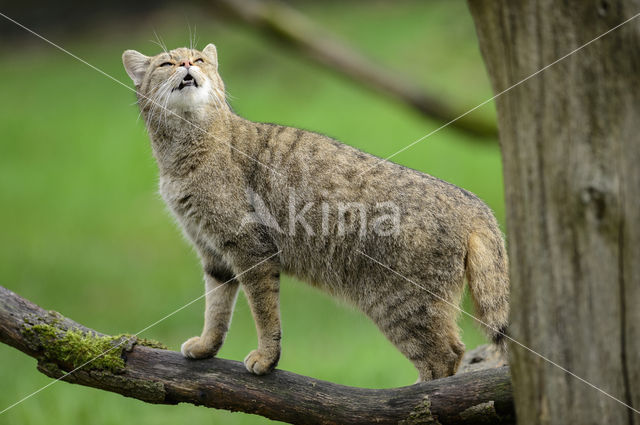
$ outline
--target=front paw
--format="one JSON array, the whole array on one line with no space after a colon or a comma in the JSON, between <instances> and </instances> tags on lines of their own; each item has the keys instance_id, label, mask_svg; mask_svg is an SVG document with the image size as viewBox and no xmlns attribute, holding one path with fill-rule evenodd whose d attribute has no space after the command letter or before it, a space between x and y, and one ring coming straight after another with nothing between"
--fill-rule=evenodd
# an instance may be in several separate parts
<instances>
[{"instance_id":1,"label":"front paw","mask_svg":"<svg viewBox=\"0 0 640 425\"><path fill-rule=\"evenodd\" d=\"M244 363L247 370L252 373L258 375L263 375L272 371L278 363L280 355L280 351L278 350L269 351L257 349L250 352L245 358Z\"/></svg>"},{"instance_id":2,"label":"front paw","mask_svg":"<svg viewBox=\"0 0 640 425\"><path fill-rule=\"evenodd\" d=\"M198 359L213 357L217 353L218 347L213 341L209 339L195 336L189 339L181 345L181 352L185 358Z\"/></svg>"}]
</instances>

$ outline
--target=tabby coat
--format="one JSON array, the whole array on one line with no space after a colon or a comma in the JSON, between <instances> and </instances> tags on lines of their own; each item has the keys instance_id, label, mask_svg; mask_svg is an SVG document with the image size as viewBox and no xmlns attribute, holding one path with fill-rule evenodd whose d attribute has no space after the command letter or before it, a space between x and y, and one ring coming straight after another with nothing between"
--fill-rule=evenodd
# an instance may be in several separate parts
<instances>
[{"instance_id":1,"label":"tabby coat","mask_svg":"<svg viewBox=\"0 0 640 425\"><path fill-rule=\"evenodd\" d=\"M251 122L233 113L226 102L224 85L219 75L216 47L211 44L201 51L181 47L150 58L130 49L123 54L124 67L134 83L160 173L160 193L201 256L206 282L206 307L203 333L186 341L180 350L187 358L213 357L221 347L227 332L239 287L244 289L258 330L258 347L245 357L246 368L257 375L267 373L275 367L280 357L279 277L283 271L352 303L373 320L386 337L416 366L421 381L455 374L464 351L456 321L463 283L467 276L477 313L494 341L499 342L507 323L509 289L506 254L501 232L490 209L472 193L428 175L385 161L317 133L279 125Z\"/></svg>"}]
</instances>

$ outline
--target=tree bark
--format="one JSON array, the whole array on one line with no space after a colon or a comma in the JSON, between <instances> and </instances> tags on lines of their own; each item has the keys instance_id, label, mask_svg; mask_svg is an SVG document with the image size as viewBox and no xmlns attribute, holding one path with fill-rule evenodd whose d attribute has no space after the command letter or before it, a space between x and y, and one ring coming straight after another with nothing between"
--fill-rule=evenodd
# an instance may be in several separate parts
<instances>
[{"instance_id":1,"label":"tree bark","mask_svg":"<svg viewBox=\"0 0 640 425\"><path fill-rule=\"evenodd\" d=\"M302 53L310 59L326 67L331 70L349 78L356 83L396 99L406 104L424 116L443 123L450 123L450 126L475 137L479 137L485 140L493 140L497 135L497 129L494 122L479 118L474 114L466 115L464 110L460 110L451 105L444 99L439 98L406 77L401 75L397 71L389 70L367 58L359 52L340 41L332 34L315 24L303 14L281 2L275 1L233 0L215 0L211 5L221 8L235 18L251 25L276 38L288 46Z\"/></svg>"},{"instance_id":2,"label":"tree bark","mask_svg":"<svg viewBox=\"0 0 640 425\"><path fill-rule=\"evenodd\" d=\"M633 20L496 99L503 160L512 287L511 326L509 330L513 338L573 372L623 402L640 409L640 293L640 22ZM500 92L640 12L639 0L558 1L544 0L468 0L494 91ZM638 414L516 344L511 344L511 363L518 424L640 424Z\"/></svg>"},{"instance_id":3,"label":"tree bark","mask_svg":"<svg viewBox=\"0 0 640 425\"><path fill-rule=\"evenodd\" d=\"M92 338L104 336L52 311L48 312L0 286L0 340L37 359L39 370L50 377L114 392L150 403L173 404L184 402L227 410L258 414L271 419L298 424L474 424L512 424L514 415L508 369L492 347L484 346L466 355L463 367L470 372L447 378L400 388L384 389L368 389L349 387L315 379L280 370L261 377L250 374L241 362L219 359L189 361L176 352L149 347L135 337L123 336L113 338L113 353L124 363L109 368L98 366L97 361L81 366L85 359L76 359L79 365L70 361L75 355L61 355L52 348L51 334L58 340L64 339L68 332L78 330ZM79 366L78 370L64 377L65 373ZM72 346L71 350L84 351L83 347Z\"/></svg>"}]
</instances>

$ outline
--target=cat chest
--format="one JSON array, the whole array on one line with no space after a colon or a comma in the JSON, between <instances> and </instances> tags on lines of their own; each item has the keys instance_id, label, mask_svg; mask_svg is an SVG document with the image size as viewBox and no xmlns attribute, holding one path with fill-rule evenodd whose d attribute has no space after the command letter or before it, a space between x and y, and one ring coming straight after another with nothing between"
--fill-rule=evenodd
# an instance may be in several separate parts
<instances>
[{"instance_id":1,"label":"cat chest","mask_svg":"<svg viewBox=\"0 0 640 425\"><path fill-rule=\"evenodd\" d=\"M174 215L178 218L183 225L187 225L191 221L196 220L199 214L197 202L197 189L191 185L184 182L165 178L160 178L159 191L161 196Z\"/></svg>"}]
</instances>

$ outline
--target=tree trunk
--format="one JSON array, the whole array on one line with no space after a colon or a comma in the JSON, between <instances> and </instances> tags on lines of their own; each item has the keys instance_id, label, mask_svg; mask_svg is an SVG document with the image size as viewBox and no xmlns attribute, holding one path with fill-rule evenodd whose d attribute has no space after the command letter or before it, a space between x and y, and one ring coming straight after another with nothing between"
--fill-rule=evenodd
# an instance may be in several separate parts
<instances>
[{"instance_id":1,"label":"tree trunk","mask_svg":"<svg viewBox=\"0 0 640 425\"><path fill-rule=\"evenodd\" d=\"M640 409L640 207L640 19L634 20L610 33L496 99L503 160L512 284L511 336L635 409ZM640 12L640 0L468 0L494 90L497 94ZM518 423L592 424L640 424L639 414L516 344L511 344L511 366Z\"/></svg>"}]
</instances>

